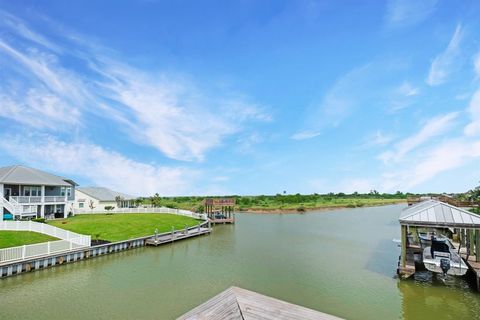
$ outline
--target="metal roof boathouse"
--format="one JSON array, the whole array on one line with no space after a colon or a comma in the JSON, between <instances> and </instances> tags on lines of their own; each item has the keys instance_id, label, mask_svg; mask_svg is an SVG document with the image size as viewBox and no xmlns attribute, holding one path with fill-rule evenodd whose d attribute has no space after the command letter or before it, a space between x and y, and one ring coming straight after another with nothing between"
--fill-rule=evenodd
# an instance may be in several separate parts
<instances>
[{"instance_id":1,"label":"metal roof boathouse","mask_svg":"<svg viewBox=\"0 0 480 320\"><path fill-rule=\"evenodd\" d=\"M403 278L407 278L415 273L415 254L421 253L421 248L412 240L418 231L424 229L453 232L458 238L460 249L460 254L472 271L476 272L477 288L480 289L480 216L471 212L437 200L427 200L411 206L403 210L399 218L401 229L401 253L399 264L398 272Z\"/></svg>"},{"instance_id":2,"label":"metal roof boathouse","mask_svg":"<svg viewBox=\"0 0 480 320\"><path fill-rule=\"evenodd\" d=\"M429 200L417 204L406 209L402 213L399 219L401 225L441 227L466 228L480 228L480 216L468 211L456 207L449 204L434 200Z\"/></svg>"}]
</instances>

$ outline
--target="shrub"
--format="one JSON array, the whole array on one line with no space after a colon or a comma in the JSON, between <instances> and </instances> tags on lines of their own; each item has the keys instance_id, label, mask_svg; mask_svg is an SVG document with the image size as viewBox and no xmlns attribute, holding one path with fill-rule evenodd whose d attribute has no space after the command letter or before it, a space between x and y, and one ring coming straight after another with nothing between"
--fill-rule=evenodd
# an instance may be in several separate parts
<instances>
[{"instance_id":1,"label":"shrub","mask_svg":"<svg viewBox=\"0 0 480 320\"><path fill-rule=\"evenodd\" d=\"M105 206L105 210L109 211L114 209L116 207L112 206Z\"/></svg>"},{"instance_id":2,"label":"shrub","mask_svg":"<svg viewBox=\"0 0 480 320\"><path fill-rule=\"evenodd\" d=\"M304 206L301 206L297 208L297 211L300 212L305 212L306 211Z\"/></svg>"},{"instance_id":3,"label":"shrub","mask_svg":"<svg viewBox=\"0 0 480 320\"><path fill-rule=\"evenodd\" d=\"M40 223L45 223L46 219L44 218L35 218L33 219L32 220L32 221Z\"/></svg>"}]
</instances>

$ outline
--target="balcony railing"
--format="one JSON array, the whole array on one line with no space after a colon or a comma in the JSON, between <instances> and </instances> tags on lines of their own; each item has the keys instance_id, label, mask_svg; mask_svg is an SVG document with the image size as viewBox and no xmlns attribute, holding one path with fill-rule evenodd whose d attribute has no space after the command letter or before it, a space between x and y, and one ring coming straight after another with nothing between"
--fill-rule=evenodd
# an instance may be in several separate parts
<instances>
[{"instance_id":1,"label":"balcony railing","mask_svg":"<svg viewBox=\"0 0 480 320\"><path fill-rule=\"evenodd\" d=\"M67 198L64 196L45 196L44 202L55 202L53 203L62 202L67 202Z\"/></svg>"},{"instance_id":2,"label":"balcony railing","mask_svg":"<svg viewBox=\"0 0 480 320\"><path fill-rule=\"evenodd\" d=\"M9 198L20 204L37 204L42 203L42 197L40 196L12 196ZM43 203L63 203L67 201L67 198L64 196L46 196L44 197L43 198Z\"/></svg>"}]
</instances>

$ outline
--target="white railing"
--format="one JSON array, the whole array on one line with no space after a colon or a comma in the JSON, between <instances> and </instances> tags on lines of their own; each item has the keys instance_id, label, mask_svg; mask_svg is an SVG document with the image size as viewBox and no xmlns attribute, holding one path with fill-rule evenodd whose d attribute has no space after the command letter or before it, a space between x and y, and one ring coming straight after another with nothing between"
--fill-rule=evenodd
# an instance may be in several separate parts
<instances>
[{"instance_id":1,"label":"white railing","mask_svg":"<svg viewBox=\"0 0 480 320\"><path fill-rule=\"evenodd\" d=\"M44 198L44 202L59 203L67 202L67 197L65 196L45 196Z\"/></svg>"},{"instance_id":2,"label":"white railing","mask_svg":"<svg viewBox=\"0 0 480 320\"><path fill-rule=\"evenodd\" d=\"M0 200L3 202L3 206L12 214L14 215L19 214L20 210L18 204L12 203L7 200L4 198Z\"/></svg>"},{"instance_id":3,"label":"white railing","mask_svg":"<svg viewBox=\"0 0 480 320\"><path fill-rule=\"evenodd\" d=\"M90 246L91 242L91 236L83 235L66 230L43 223L41 223L30 221L0 221L0 230L17 231L31 231L48 235L57 238L68 241L81 246Z\"/></svg>"},{"instance_id":4,"label":"white railing","mask_svg":"<svg viewBox=\"0 0 480 320\"><path fill-rule=\"evenodd\" d=\"M74 214L95 214L118 213L162 213L173 214L191 217L196 219L207 220L208 218L206 214L195 213L191 211L187 210L167 208L165 207L161 207L159 208L116 208L111 210L107 210L87 209L74 209Z\"/></svg>"},{"instance_id":5,"label":"white railing","mask_svg":"<svg viewBox=\"0 0 480 320\"><path fill-rule=\"evenodd\" d=\"M36 244L0 249L0 263L18 260L23 260L31 258L53 254L58 253L71 251L86 246L76 243L83 241L79 238L78 241L72 241L78 239L71 239L71 241L64 240L52 241Z\"/></svg>"},{"instance_id":6,"label":"white railing","mask_svg":"<svg viewBox=\"0 0 480 320\"><path fill-rule=\"evenodd\" d=\"M11 198L10 201L9 201L4 198L0 200L1 202L2 200L4 206L12 215L17 216L19 215L23 217L24 216L36 216L37 214L37 206L35 205L27 205L19 204L16 200Z\"/></svg>"},{"instance_id":7,"label":"white railing","mask_svg":"<svg viewBox=\"0 0 480 320\"><path fill-rule=\"evenodd\" d=\"M42 197L40 196L10 196L10 198L11 200L20 204L21 204L28 203L26 204L35 203L42 203Z\"/></svg>"}]
</instances>

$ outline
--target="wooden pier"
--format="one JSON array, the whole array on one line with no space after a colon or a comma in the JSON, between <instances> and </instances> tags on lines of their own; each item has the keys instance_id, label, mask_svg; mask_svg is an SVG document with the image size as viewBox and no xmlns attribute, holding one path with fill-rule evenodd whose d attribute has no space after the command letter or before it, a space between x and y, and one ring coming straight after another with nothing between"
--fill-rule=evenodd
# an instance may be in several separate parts
<instances>
[{"instance_id":1,"label":"wooden pier","mask_svg":"<svg viewBox=\"0 0 480 320\"><path fill-rule=\"evenodd\" d=\"M169 233L165 233L159 234L145 240L145 244L151 246L156 246L188 238L210 233L212 228L206 226L202 226L198 226L193 228L187 228L180 230L176 230L178 231L173 230Z\"/></svg>"},{"instance_id":2,"label":"wooden pier","mask_svg":"<svg viewBox=\"0 0 480 320\"><path fill-rule=\"evenodd\" d=\"M340 318L324 313L296 305L251 291L236 287L231 287L185 314L176 319L179 320L198 320L202 319L215 320L241 320L260 319L283 320L339 320Z\"/></svg>"}]
</instances>

